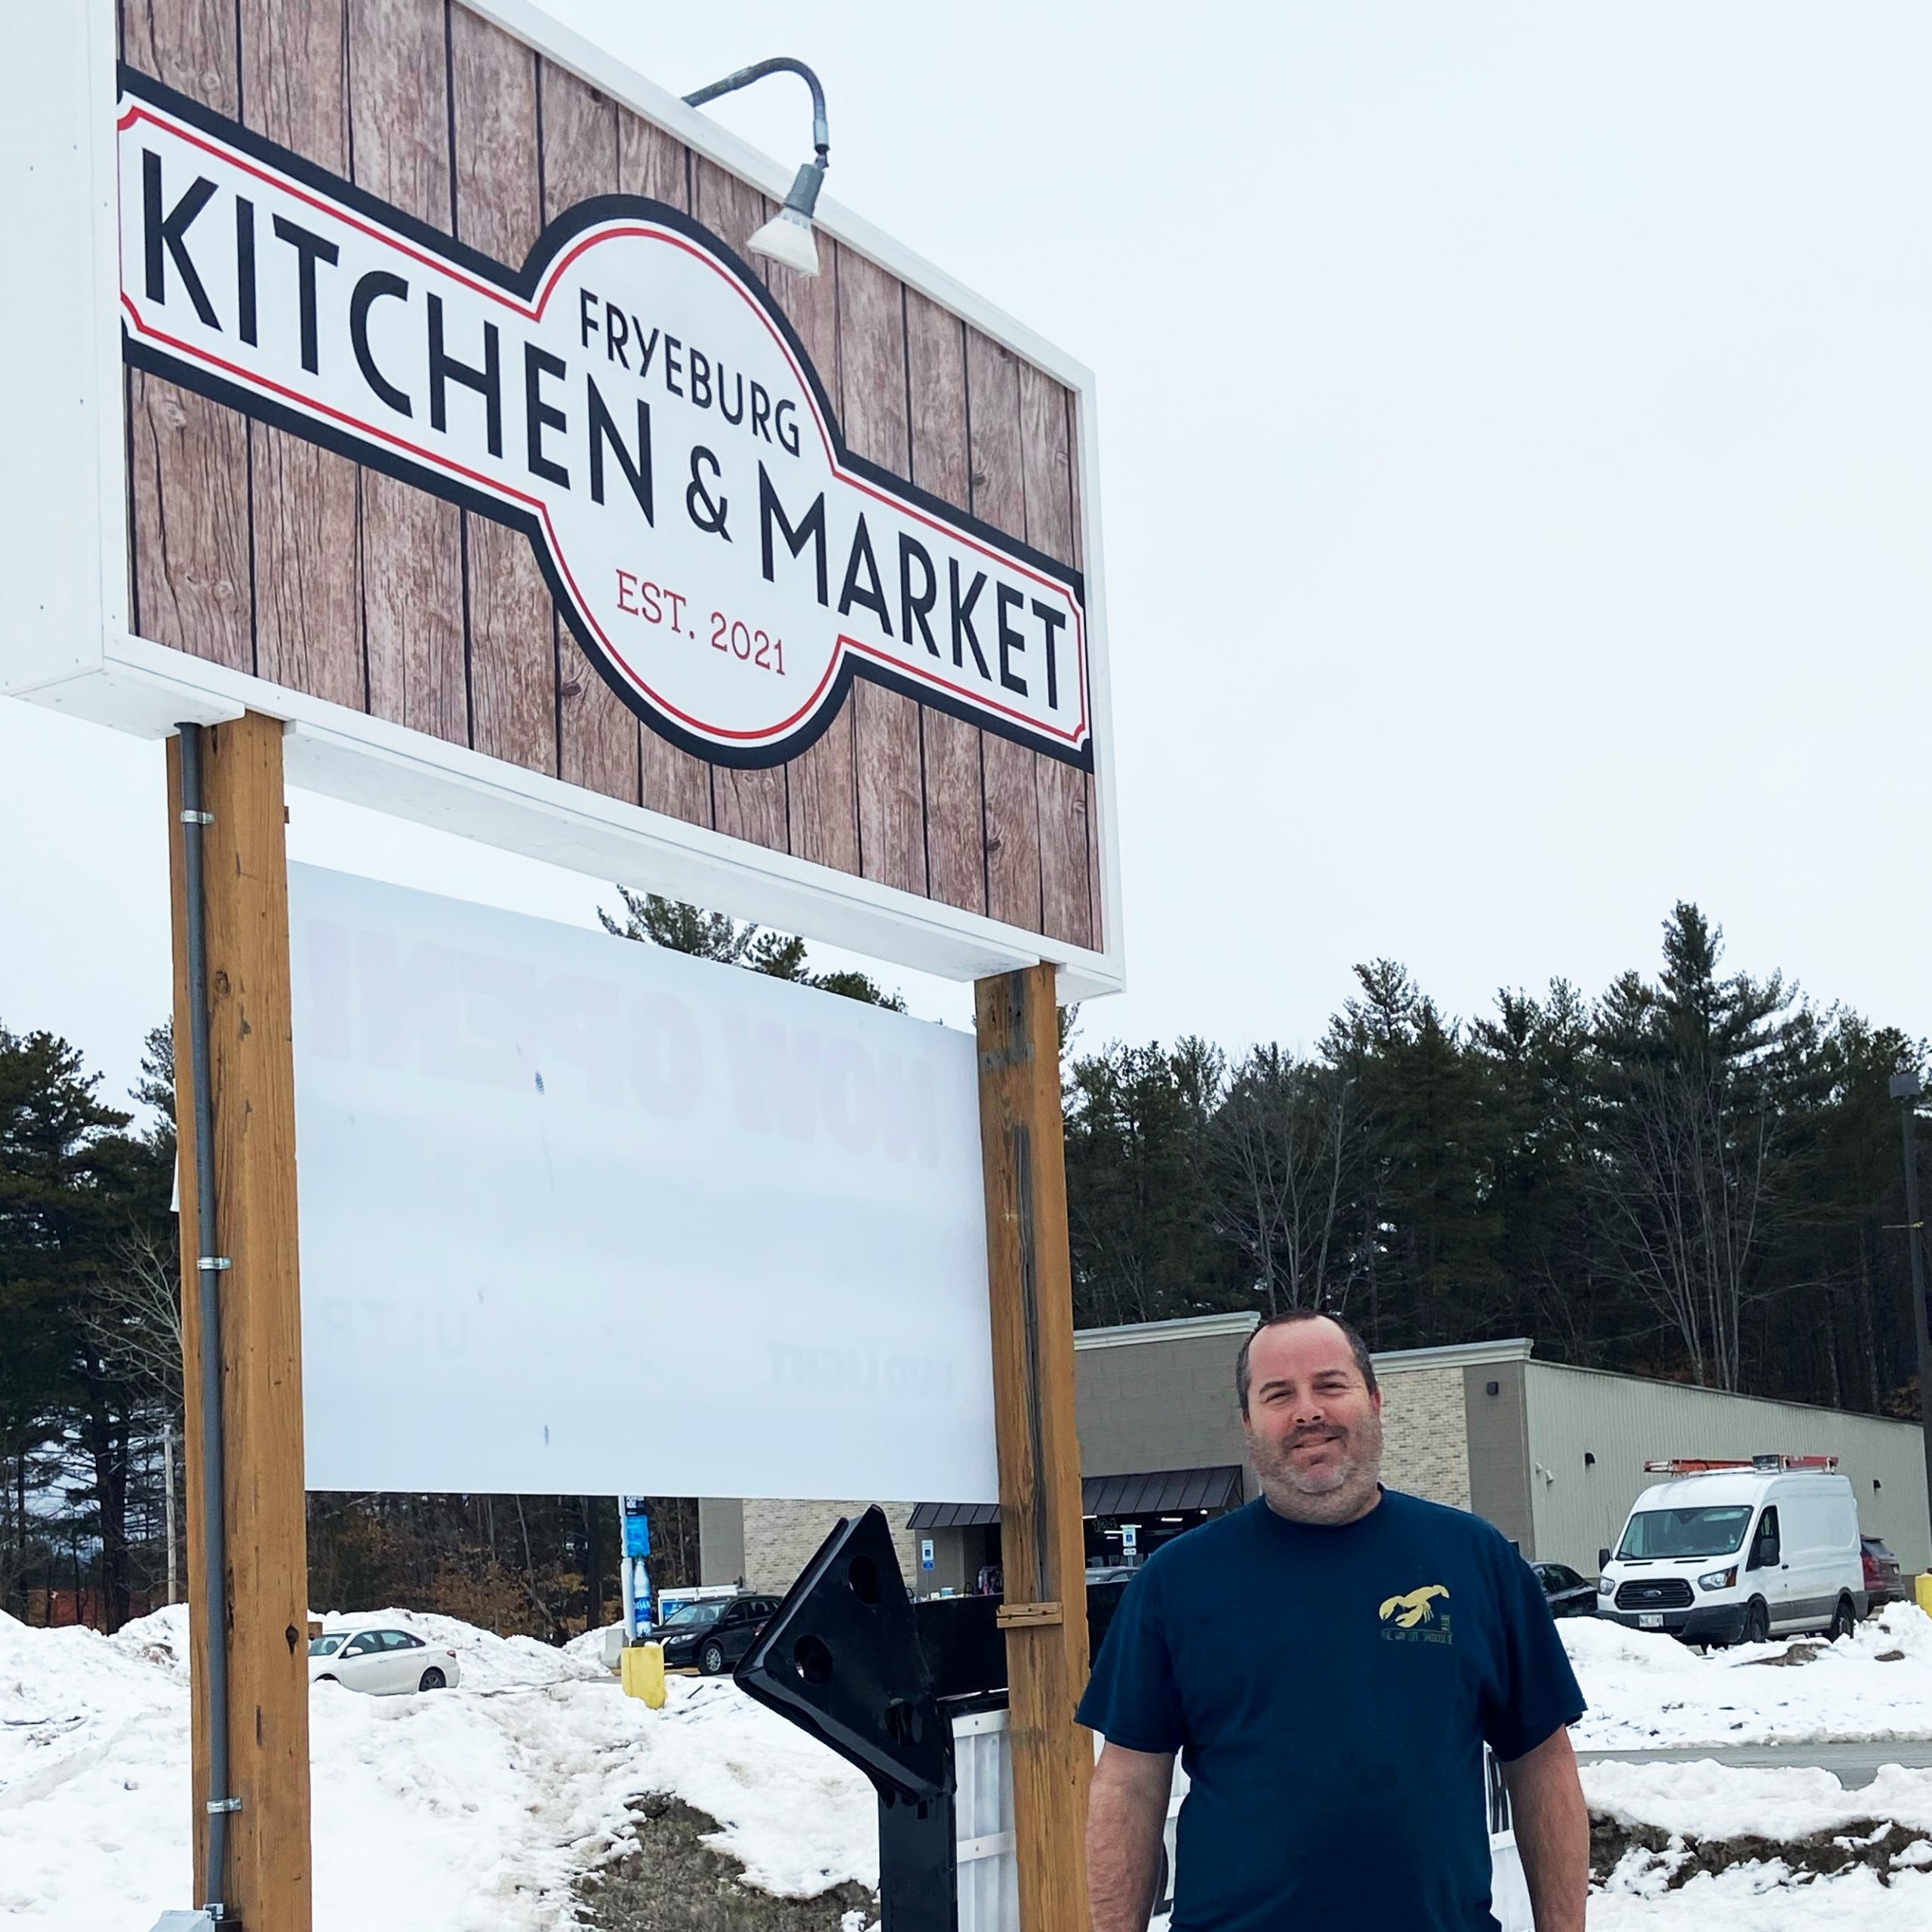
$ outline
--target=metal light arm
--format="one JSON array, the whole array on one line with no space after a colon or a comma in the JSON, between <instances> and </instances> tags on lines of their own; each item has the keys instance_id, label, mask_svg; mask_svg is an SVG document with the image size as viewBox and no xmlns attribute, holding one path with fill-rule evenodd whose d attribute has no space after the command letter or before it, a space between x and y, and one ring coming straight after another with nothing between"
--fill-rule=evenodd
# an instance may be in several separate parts
<instances>
[{"instance_id":1,"label":"metal light arm","mask_svg":"<svg viewBox=\"0 0 1932 1932\"><path fill-rule=\"evenodd\" d=\"M686 104L696 109L728 94L742 88L774 72L793 72L804 79L811 91L813 104L814 143L820 169L829 165L829 131L823 88L814 71L803 62L789 57L774 57L741 69L683 97Z\"/></svg>"},{"instance_id":2,"label":"metal light arm","mask_svg":"<svg viewBox=\"0 0 1932 1932\"><path fill-rule=\"evenodd\" d=\"M185 722L179 728L187 989L189 1011L187 1072L192 1094L198 1255L195 1282L183 1288L197 1297L201 1438L195 1446L202 1485L202 1595L208 1617L208 1734L205 1902L198 1913L165 1915L161 1927L175 1920L186 1932L198 1932L228 1919L229 1819L242 1805L231 1789L225 1440L220 1342L222 1278L232 1267L218 1237L208 957L205 836L213 817L205 809L205 734L202 726Z\"/></svg>"}]
</instances>

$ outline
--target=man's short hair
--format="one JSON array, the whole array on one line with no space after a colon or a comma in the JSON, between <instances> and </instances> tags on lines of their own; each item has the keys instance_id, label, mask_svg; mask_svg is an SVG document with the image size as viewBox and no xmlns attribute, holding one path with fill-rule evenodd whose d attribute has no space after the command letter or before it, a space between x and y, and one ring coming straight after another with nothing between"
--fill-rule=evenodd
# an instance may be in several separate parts
<instances>
[{"instance_id":1,"label":"man's short hair","mask_svg":"<svg viewBox=\"0 0 1932 1932\"><path fill-rule=\"evenodd\" d=\"M1341 1315L1326 1309L1291 1309L1263 1319L1244 1340L1236 1359L1235 1374L1240 1409L1244 1417L1247 1414L1251 1382L1250 1355L1254 1341L1262 1334L1272 1328L1321 1320L1328 1321L1337 1327L1347 1341L1369 1392L1374 1395L1379 1386L1370 1351L1361 1335Z\"/></svg>"}]
</instances>

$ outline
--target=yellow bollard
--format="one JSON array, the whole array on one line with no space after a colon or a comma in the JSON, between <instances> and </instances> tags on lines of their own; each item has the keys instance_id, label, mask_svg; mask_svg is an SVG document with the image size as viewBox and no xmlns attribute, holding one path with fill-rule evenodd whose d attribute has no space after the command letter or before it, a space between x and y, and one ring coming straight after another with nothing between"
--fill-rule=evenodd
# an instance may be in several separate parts
<instances>
[{"instance_id":1,"label":"yellow bollard","mask_svg":"<svg viewBox=\"0 0 1932 1932\"><path fill-rule=\"evenodd\" d=\"M1932 1573L1918 1574L1914 1583L1915 1598L1918 1607L1932 1615Z\"/></svg>"},{"instance_id":2,"label":"yellow bollard","mask_svg":"<svg viewBox=\"0 0 1932 1932\"><path fill-rule=\"evenodd\" d=\"M666 1699L666 1677L662 1644L654 1641L625 1647L621 1654L621 1682L624 1694L641 1699L649 1709L656 1709L663 1707Z\"/></svg>"}]
</instances>

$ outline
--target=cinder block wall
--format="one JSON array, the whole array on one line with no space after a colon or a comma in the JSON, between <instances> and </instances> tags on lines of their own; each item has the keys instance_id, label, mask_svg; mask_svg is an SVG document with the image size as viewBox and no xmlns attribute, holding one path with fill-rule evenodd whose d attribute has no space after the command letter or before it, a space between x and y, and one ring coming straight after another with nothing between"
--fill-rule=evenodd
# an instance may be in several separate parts
<instances>
[{"instance_id":1,"label":"cinder block wall","mask_svg":"<svg viewBox=\"0 0 1932 1932\"><path fill-rule=\"evenodd\" d=\"M789 1588L839 1518L860 1515L869 1505L858 1502L747 1499L743 1503L743 1555L747 1586L761 1593L780 1594ZM906 1527L915 1504L894 1501L880 1504L890 1524L903 1578L915 1595L921 1586L918 1564L918 1537Z\"/></svg>"},{"instance_id":2,"label":"cinder block wall","mask_svg":"<svg viewBox=\"0 0 1932 1932\"><path fill-rule=\"evenodd\" d=\"M1385 1447L1383 1479L1387 1486L1460 1509L1472 1507L1463 1371L1457 1366L1382 1374Z\"/></svg>"}]
</instances>

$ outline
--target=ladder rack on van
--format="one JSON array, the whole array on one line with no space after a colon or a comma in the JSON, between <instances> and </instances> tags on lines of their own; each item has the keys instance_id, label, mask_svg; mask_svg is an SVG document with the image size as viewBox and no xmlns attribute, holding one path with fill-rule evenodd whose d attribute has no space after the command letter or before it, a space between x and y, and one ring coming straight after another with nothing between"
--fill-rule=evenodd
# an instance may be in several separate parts
<instances>
[{"instance_id":1,"label":"ladder rack on van","mask_svg":"<svg viewBox=\"0 0 1932 1932\"><path fill-rule=\"evenodd\" d=\"M1836 1472L1839 1459L1835 1455L1791 1455L1770 1454L1744 1458L1707 1459L1672 1458L1646 1460L1643 1466L1646 1472L1681 1475L1746 1469L1763 1473L1803 1470L1829 1472Z\"/></svg>"}]
</instances>

